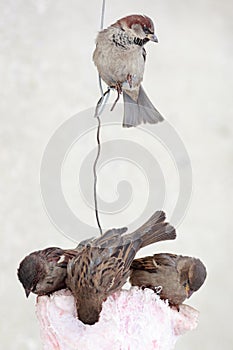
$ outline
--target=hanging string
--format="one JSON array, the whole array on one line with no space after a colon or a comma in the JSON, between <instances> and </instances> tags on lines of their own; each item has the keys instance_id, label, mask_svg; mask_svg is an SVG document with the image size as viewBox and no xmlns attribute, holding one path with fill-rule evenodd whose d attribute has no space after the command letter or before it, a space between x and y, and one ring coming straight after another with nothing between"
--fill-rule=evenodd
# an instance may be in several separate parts
<instances>
[{"instance_id":1,"label":"hanging string","mask_svg":"<svg viewBox=\"0 0 233 350\"><path fill-rule=\"evenodd\" d=\"M96 171L97 164L100 154L101 147L100 142L100 132L101 122L99 116L96 117L98 122L97 133L96 137L98 146L97 149L97 153L96 158L94 162L93 168L94 176L94 198L95 212L97 224L101 235L103 234L102 228L100 222L98 209L97 190L97 169Z\"/></svg>"},{"instance_id":2,"label":"hanging string","mask_svg":"<svg viewBox=\"0 0 233 350\"><path fill-rule=\"evenodd\" d=\"M102 3L101 17L100 30L102 30L104 26L104 22L105 8L105 2L107 1L103 0ZM99 76L99 84L101 95L102 97L104 94L102 85L102 81L100 75Z\"/></svg>"},{"instance_id":3,"label":"hanging string","mask_svg":"<svg viewBox=\"0 0 233 350\"><path fill-rule=\"evenodd\" d=\"M105 9L105 5L106 1L104 0L102 2L101 20L100 29L102 30L104 26L104 21Z\"/></svg>"},{"instance_id":4,"label":"hanging string","mask_svg":"<svg viewBox=\"0 0 233 350\"><path fill-rule=\"evenodd\" d=\"M99 216L98 206L97 193L97 165L100 154L101 148L100 139L100 135L101 123L100 116L103 111L106 104L109 96L110 94L110 89L108 89L105 93L103 92L102 81L100 75L99 76L99 87L100 89L101 97L97 104L95 112L95 116L98 122L96 139L97 141L97 153L96 158L94 162L93 168L94 178L94 198L95 214L98 227L101 235L103 234L103 232L100 221ZM100 30L102 30L104 25L105 4L105 0L102 1L101 21Z\"/></svg>"}]
</instances>

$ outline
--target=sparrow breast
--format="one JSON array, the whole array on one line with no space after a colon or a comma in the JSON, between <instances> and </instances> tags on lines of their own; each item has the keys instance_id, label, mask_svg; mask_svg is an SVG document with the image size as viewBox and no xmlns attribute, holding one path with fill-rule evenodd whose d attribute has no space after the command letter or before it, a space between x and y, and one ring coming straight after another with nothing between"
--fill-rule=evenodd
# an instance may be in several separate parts
<instances>
[{"instance_id":1,"label":"sparrow breast","mask_svg":"<svg viewBox=\"0 0 233 350\"><path fill-rule=\"evenodd\" d=\"M138 87L142 81L144 70L145 62L143 54L144 50L141 46L134 44L133 40L123 32L117 28L111 27L99 33L97 39L97 45L93 55L94 62L98 69L102 78L108 86L114 86L118 82L122 83L126 81L128 75L132 75L132 88Z\"/></svg>"}]
</instances>

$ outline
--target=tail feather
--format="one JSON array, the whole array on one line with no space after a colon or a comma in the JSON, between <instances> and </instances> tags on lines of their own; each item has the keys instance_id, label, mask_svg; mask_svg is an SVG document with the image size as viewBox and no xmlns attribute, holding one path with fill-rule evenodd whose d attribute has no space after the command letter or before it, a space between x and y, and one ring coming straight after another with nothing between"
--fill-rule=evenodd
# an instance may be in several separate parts
<instances>
[{"instance_id":1,"label":"tail feather","mask_svg":"<svg viewBox=\"0 0 233 350\"><path fill-rule=\"evenodd\" d=\"M133 233L132 234L133 239L137 240L139 238L141 239L141 243L140 248L141 248L156 242L166 240L172 240L176 238L176 232L174 227L169 224L165 222L165 213L162 211L158 211L153 214L149 220Z\"/></svg>"},{"instance_id":2,"label":"tail feather","mask_svg":"<svg viewBox=\"0 0 233 350\"><path fill-rule=\"evenodd\" d=\"M167 223L164 223L160 229L153 232L153 230L147 234L143 236L143 238L142 243L140 248L142 248L146 246L160 241L171 240L175 239L176 237L176 232L174 227Z\"/></svg>"},{"instance_id":3,"label":"tail feather","mask_svg":"<svg viewBox=\"0 0 233 350\"><path fill-rule=\"evenodd\" d=\"M129 127L136 126L142 123L147 123L154 124L163 121L164 119L157 109L153 105L141 85L139 91L137 102L128 94L123 90L124 108L124 112L123 127Z\"/></svg>"}]
</instances>

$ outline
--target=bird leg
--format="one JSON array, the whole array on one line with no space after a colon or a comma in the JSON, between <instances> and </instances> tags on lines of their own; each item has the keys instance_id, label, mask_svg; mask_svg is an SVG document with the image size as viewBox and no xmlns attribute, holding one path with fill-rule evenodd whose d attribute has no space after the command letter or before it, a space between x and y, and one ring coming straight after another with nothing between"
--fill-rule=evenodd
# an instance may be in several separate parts
<instances>
[{"instance_id":1,"label":"bird leg","mask_svg":"<svg viewBox=\"0 0 233 350\"><path fill-rule=\"evenodd\" d=\"M127 76L127 81L129 85L130 88L132 88L132 76L133 75L129 74Z\"/></svg>"},{"instance_id":2,"label":"bird leg","mask_svg":"<svg viewBox=\"0 0 233 350\"><path fill-rule=\"evenodd\" d=\"M172 309L178 312L180 312L180 308L179 305L172 304L169 300L169 305L171 308Z\"/></svg>"},{"instance_id":3,"label":"bird leg","mask_svg":"<svg viewBox=\"0 0 233 350\"><path fill-rule=\"evenodd\" d=\"M154 294L155 292L158 296L160 294L162 290L162 286L158 286L146 285L147 286L143 285L141 287L143 291L145 288L148 288L154 291Z\"/></svg>"},{"instance_id":4,"label":"bird leg","mask_svg":"<svg viewBox=\"0 0 233 350\"><path fill-rule=\"evenodd\" d=\"M112 110L116 107L115 106L119 99L122 92L122 84L119 82L117 82L115 86L115 90L116 89L118 94L116 99L114 103L113 104L112 109L111 107L110 111L114 111Z\"/></svg>"},{"instance_id":5,"label":"bird leg","mask_svg":"<svg viewBox=\"0 0 233 350\"><path fill-rule=\"evenodd\" d=\"M163 287L161 286L156 286L152 288L154 292L158 295L160 295L160 294L162 291Z\"/></svg>"}]
</instances>

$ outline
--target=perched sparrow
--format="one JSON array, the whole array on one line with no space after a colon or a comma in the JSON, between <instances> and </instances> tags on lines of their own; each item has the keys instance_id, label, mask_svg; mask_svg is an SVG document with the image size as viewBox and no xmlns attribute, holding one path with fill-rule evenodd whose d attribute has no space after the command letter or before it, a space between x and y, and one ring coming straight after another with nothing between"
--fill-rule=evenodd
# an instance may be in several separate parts
<instances>
[{"instance_id":1,"label":"perched sparrow","mask_svg":"<svg viewBox=\"0 0 233 350\"><path fill-rule=\"evenodd\" d=\"M161 299L168 299L170 305L178 307L185 299L189 297L202 286L206 278L206 269L202 262L198 259L190 257L166 253L163 253L134 260L131 265L130 276L130 281L131 285L136 286L150 288L156 291L159 290L159 292Z\"/></svg>"},{"instance_id":2,"label":"perched sparrow","mask_svg":"<svg viewBox=\"0 0 233 350\"><path fill-rule=\"evenodd\" d=\"M136 126L141 123L156 123L163 120L162 116L155 108L145 93L141 85L144 72L146 53L144 46L148 41L159 42L154 32L154 26L152 20L146 16L138 15L130 15L119 20L107 28L98 33L96 44L96 48L93 55L93 59L101 77L109 87L115 88L118 92L118 97L123 90L124 106L124 115L123 126L126 127Z\"/></svg>"},{"instance_id":3,"label":"perched sparrow","mask_svg":"<svg viewBox=\"0 0 233 350\"><path fill-rule=\"evenodd\" d=\"M154 214L147 222L134 232L129 234L124 234L127 228L109 230L102 236L87 243L74 258L69 261L67 268L67 285L70 289L75 297L78 316L81 321L87 324L93 324L98 321L102 306L103 301L105 301L108 296L117 291L124 285L129 275L131 264L136 254L139 249L153 243L164 240L175 239L176 235L175 230L171 225L165 223L165 214L160 211Z\"/></svg>"},{"instance_id":4,"label":"perched sparrow","mask_svg":"<svg viewBox=\"0 0 233 350\"><path fill-rule=\"evenodd\" d=\"M24 288L27 298L31 292L32 292L38 295L48 295L56 291L67 287L65 282L67 275L67 264L69 260L78 254L78 253L92 238L85 240L80 242L78 246L74 249L70 249L64 250L60 248L56 247L52 247L37 251L33 252L24 258L20 264L17 273L18 277Z\"/></svg>"},{"instance_id":5,"label":"perched sparrow","mask_svg":"<svg viewBox=\"0 0 233 350\"><path fill-rule=\"evenodd\" d=\"M66 251L56 247L52 247L33 252L24 258L20 264L18 270L18 277L24 288L27 298L31 292L40 295L50 294L60 289L66 288L65 280L67 275L67 266L68 260L76 254L78 254L75 251L69 250Z\"/></svg>"}]
</instances>

